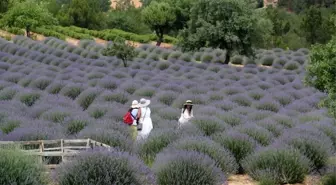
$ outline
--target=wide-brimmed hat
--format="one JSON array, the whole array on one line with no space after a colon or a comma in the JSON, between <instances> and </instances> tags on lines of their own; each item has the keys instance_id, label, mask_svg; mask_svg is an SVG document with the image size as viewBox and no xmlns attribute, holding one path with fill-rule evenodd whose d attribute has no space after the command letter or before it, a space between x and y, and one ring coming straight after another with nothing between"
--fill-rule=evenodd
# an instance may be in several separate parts
<instances>
[{"instance_id":1,"label":"wide-brimmed hat","mask_svg":"<svg viewBox=\"0 0 336 185\"><path fill-rule=\"evenodd\" d=\"M131 108L138 108L139 106L139 102L137 100L133 100L132 103Z\"/></svg>"},{"instance_id":2,"label":"wide-brimmed hat","mask_svg":"<svg viewBox=\"0 0 336 185\"><path fill-rule=\"evenodd\" d=\"M191 105L192 107L193 103L191 100L188 100L183 104L186 105Z\"/></svg>"},{"instance_id":3,"label":"wide-brimmed hat","mask_svg":"<svg viewBox=\"0 0 336 185\"><path fill-rule=\"evenodd\" d=\"M141 107L145 107L149 105L150 104L150 100L147 100L143 98L141 100L140 98L139 106Z\"/></svg>"}]
</instances>

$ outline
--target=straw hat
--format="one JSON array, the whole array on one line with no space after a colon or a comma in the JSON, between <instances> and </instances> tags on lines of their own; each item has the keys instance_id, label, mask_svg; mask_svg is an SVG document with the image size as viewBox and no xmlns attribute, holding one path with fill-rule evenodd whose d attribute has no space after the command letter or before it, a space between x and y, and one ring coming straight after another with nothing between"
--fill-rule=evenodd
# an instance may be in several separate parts
<instances>
[{"instance_id":1,"label":"straw hat","mask_svg":"<svg viewBox=\"0 0 336 185\"><path fill-rule=\"evenodd\" d=\"M150 104L150 100L147 100L143 98L141 99L140 100L139 106L142 107L146 107Z\"/></svg>"},{"instance_id":2,"label":"straw hat","mask_svg":"<svg viewBox=\"0 0 336 185\"><path fill-rule=\"evenodd\" d=\"M137 100L133 100L132 103L131 108L138 108L139 106L139 102Z\"/></svg>"},{"instance_id":3,"label":"straw hat","mask_svg":"<svg viewBox=\"0 0 336 185\"><path fill-rule=\"evenodd\" d=\"M193 103L191 100L187 100L184 104L184 106L187 105L191 105L192 107Z\"/></svg>"}]
</instances>

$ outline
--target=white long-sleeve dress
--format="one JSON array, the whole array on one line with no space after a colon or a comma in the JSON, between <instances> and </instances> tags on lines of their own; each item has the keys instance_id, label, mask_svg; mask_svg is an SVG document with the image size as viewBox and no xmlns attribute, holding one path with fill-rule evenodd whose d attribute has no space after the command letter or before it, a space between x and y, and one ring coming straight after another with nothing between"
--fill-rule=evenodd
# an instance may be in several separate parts
<instances>
[{"instance_id":1,"label":"white long-sleeve dress","mask_svg":"<svg viewBox=\"0 0 336 185\"><path fill-rule=\"evenodd\" d=\"M145 107L141 108L141 116L139 122L142 123L142 130L138 132L138 137L141 138L146 138L149 134L153 128L153 126L152 121L150 115L151 117L151 111L149 107Z\"/></svg>"},{"instance_id":2,"label":"white long-sleeve dress","mask_svg":"<svg viewBox=\"0 0 336 185\"><path fill-rule=\"evenodd\" d=\"M181 112L181 117L179 119L179 127L189 122L191 118L195 117L193 115L193 111L192 109L190 115L188 111L189 110L185 110L185 112L183 108Z\"/></svg>"}]
</instances>

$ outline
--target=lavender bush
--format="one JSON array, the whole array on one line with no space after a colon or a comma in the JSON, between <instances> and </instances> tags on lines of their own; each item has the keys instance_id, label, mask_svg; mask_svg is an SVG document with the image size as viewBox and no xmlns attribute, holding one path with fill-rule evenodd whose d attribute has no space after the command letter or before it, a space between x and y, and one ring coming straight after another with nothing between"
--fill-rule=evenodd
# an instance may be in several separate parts
<instances>
[{"instance_id":1,"label":"lavender bush","mask_svg":"<svg viewBox=\"0 0 336 185\"><path fill-rule=\"evenodd\" d=\"M186 151L174 150L176 151L163 152L158 155L155 161L153 166L153 170L157 177L157 183L161 185L182 184L198 185L200 184L221 185L226 184L226 179L220 169L221 168L216 167L216 163L211 158L206 155L196 152L190 151Z\"/></svg>"},{"instance_id":2,"label":"lavender bush","mask_svg":"<svg viewBox=\"0 0 336 185\"><path fill-rule=\"evenodd\" d=\"M244 168L250 176L257 180L264 180L266 175L268 179L272 179L279 184L292 183L290 184L303 182L305 176L309 171L309 161L304 157L297 150L288 148L282 149L283 148L278 149L269 148L263 149L245 158L242 163L243 163Z\"/></svg>"},{"instance_id":3,"label":"lavender bush","mask_svg":"<svg viewBox=\"0 0 336 185\"><path fill-rule=\"evenodd\" d=\"M156 185L155 177L149 168L148 168L137 158L133 156L126 152L119 151L114 149L112 151L108 151L97 148L92 151L85 152L80 155L74 162L62 165L58 170L56 176L57 183L61 185L81 184L94 185L92 184L99 185L113 184L120 185L143 184Z\"/></svg>"}]
</instances>

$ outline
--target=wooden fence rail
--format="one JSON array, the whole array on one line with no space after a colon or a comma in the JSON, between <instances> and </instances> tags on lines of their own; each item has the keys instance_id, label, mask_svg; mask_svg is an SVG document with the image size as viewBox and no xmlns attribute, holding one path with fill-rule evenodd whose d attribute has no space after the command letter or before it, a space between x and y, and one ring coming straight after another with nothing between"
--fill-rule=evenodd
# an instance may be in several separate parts
<instances>
[{"instance_id":1,"label":"wooden fence rail","mask_svg":"<svg viewBox=\"0 0 336 185\"><path fill-rule=\"evenodd\" d=\"M62 162L66 162L77 155L81 152L98 146L106 148L109 150L111 147L103 143L90 139L61 139L57 140L49 140L27 141L0 141L0 145L9 145L13 144L22 146L22 150L30 155L34 155L38 156L41 163L47 163L47 168L54 168ZM56 158L56 162L51 162L52 158Z\"/></svg>"}]
</instances>

